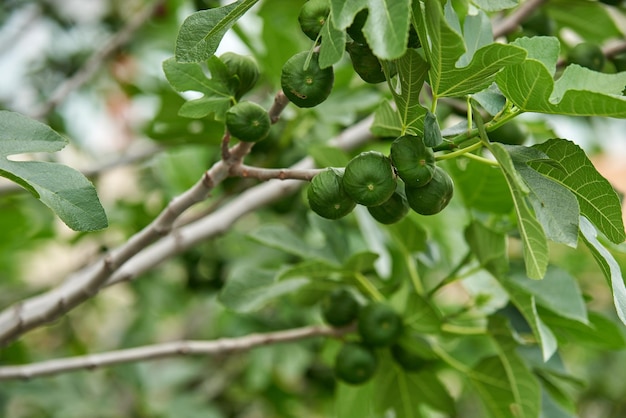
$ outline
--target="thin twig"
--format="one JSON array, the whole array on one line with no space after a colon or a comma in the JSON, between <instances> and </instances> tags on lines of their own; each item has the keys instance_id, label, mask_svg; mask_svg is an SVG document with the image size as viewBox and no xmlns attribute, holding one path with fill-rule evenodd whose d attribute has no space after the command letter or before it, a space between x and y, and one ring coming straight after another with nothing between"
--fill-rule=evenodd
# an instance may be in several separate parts
<instances>
[{"instance_id":1,"label":"thin twig","mask_svg":"<svg viewBox=\"0 0 626 418\"><path fill-rule=\"evenodd\" d=\"M162 2L162 0L158 0L149 4L133 16L123 28L109 39L101 48L92 54L79 71L57 87L48 100L40 107L33 112L30 116L36 119L42 119L52 111L57 106L73 91L77 89L92 78L95 73L102 68L102 64L122 46L130 41L133 35L144 23L148 21Z\"/></svg>"},{"instance_id":2,"label":"thin twig","mask_svg":"<svg viewBox=\"0 0 626 418\"><path fill-rule=\"evenodd\" d=\"M522 4L522 5L509 15L494 25L493 34L494 38L500 37L515 31L520 24L547 0L528 0Z\"/></svg>"},{"instance_id":3,"label":"thin twig","mask_svg":"<svg viewBox=\"0 0 626 418\"><path fill-rule=\"evenodd\" d=\"M331 328L323 326L309 326L305 327L268 333L251 334L236 338L226 338L210 341L178 341L107 352L98 354L51 360L20 366L8 366L0 367L0 380L23 379L52 375L83 369L91 369L125 363L152 360L169 357L174 357L192 355L212 355L242 351L265 345L295 341L320 336L339 338L348 333L354 331L354 325L342 328Z\"/></svg>"},{"instance_id":4,"label":"thin twig","mask_svg":"<svg viewBox=\"0 0 626 418\"><path fill-rule=\"evenodd\" d=\"M310 180L323 169L291 169L287 168L275 169L261 168L241 164L243 165L234 166L231 170L231 175L246 178L253 178L264 181L275 179L284 180L289 179L310 181Z\"/></svg>"}]
</instances>

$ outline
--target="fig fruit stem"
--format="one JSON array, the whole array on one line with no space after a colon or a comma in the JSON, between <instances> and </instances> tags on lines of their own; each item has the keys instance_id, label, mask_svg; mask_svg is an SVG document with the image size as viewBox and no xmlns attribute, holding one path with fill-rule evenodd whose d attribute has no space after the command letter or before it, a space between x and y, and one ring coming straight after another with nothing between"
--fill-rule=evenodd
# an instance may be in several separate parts
<instances>
[{"instance_id":1,"label":"fig fruit stem","mask_svg":"<svg viewBox=\"0 0 626 418\"><path fill-rule=\"evenodd\" d=\"M366 290L375 300L384 302L385 298L378 290L369 280L367 277L360 272L355 272L354 277L364 290Z\"/></svg>"},{"instance_id":2,"label":"fig fruit stem","mask_svg":"<svg viewBox=\"0 0 626 418\"><path fill-rule=\"evenodd\" d=\"M417 268L417 264L415 258L410 255L409 253L405 253L407 267L411 281L415 290L417 294L424 296L425 290L422 284L420 276Z\"/></svg>"}]
</instances>

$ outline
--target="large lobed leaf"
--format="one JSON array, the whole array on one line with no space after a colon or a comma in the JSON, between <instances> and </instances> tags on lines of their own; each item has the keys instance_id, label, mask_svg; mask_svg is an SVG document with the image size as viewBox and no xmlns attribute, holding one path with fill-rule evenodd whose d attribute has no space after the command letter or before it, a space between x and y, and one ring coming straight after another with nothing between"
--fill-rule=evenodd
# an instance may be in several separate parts
<instances>
[{"instance_id":1,"label":"large lobed leaf","mask_svg":"<svg viewBox=\"0 0 626 418\"><path fill-rule=\"evenodd\" d=\"M530 162L530 166L540 173L563 186L572 192L578 201L581 215L585 216L595 224L601 232L614 243L622 243L626 238L622 216L620 198L607 180L599 174L583 150L574 143L564 139L555 138L541 144L534 145L533 148L537 149L558 163L558 167L541 160Z\"/></svg>"},{"instance_id":2,"label":"large lobed leaf","mask_svg":"<svg viewBox=\"0 0 626 418\"><path fill-rule=\"evenodd\" d=\"M180 28L176 42L175 59L179 62L183 62L187 63L204 61L210 58L215 52L225 34L243 14L253 6L259 0L240 0L231 4L221 7L198 11L190 15L183 23Z\"/></svg>"},{"instance_id":3,"label":"large lobed leaf","mask_svg":"<svg viewBox=\"0 0 626 418\"><path fill-rule=\"evenodd\" d=\"M29 191L57 214L61 220L74 230L83 231L91 231L106 228L108 224L105 212L101 205L93 184L79 172L69 167L57 163L34 161L13 161L6 157L22 153L47 152L59 151L67 144L66 140L48 126L14 112L0 111L0 175L18 183Z\"/></svg>"},{"instance_id":4,"label":"large lobed leaf","mask_svg":"<svg viewBox=\"0 0 626 418\"><path fill-rule=\"evenodd\" d=\"M444 16L439 0L426 0L424 11L420 6L420 2L414 2L413 12L420 39L429 39L430 43L423 45L430 65L429 76L430 83L434 97L461 96L480 91L488 87L495 79L496 74L507 66L521 63L527 55L524 49L514 45L497 44L492 42L490 21L486 18L466 19L463 33L461 33L459 21L450 3L446 3ZM465 42L466 39L470 41L469 49Z\"/></svg>"},{"instance_id":5,"label":"large lobed leaf","mask_svg":"<svg viewBox=\"0 0 626 418\"><path fill-rule=\"evenodd\" d=\"M588 116L600 116L626 118L626 98L622 94L626 81L626 72L611 74L600 73L575 65L568 66L558 80L554 81L555 69L559 51L559 41L552 37L517 38L512 44L524 48L528 54L527 59L518 64L509 66L497 75L496 82L504 95L523 111L553 114Z\"/></svg>"}]
</instances>

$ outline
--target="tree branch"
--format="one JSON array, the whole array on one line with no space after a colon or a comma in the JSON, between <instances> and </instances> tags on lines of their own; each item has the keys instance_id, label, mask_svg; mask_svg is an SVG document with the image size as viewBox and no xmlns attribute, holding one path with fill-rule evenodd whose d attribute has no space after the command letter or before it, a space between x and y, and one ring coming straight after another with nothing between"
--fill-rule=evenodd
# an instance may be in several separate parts
<instances>
[{"instance_id":1,"label":"tree branch","mask_svg":"<svg viewBox=\"0 0 626 418\"><path fill-rule=\"evenodd\" d=\"M213 355L248 350L260 346L295 341L320 336L339 338L348 333L354 331L354 325L342 328L332 328L324 326L309 326L295 329L265 333L252 334L236 338L226 338L210 341L178 341L114 351L98 354L51 360L20 366L8 366L0 367L0 380L25 379L63 373L81 369L91 369L125 363L152 360L169 357L192 355Z\"/></svg>"},{"instance_id":2,"label":"tree branch","mask_svg":"<svg viewBox=\"0 0 626 418\"><path fill-rule=\"evenodd\" d=\"M547 0L528 0L513 12L500 21L495 23L493 31L494 38L500 37L515 31L520 24Z\"/></svg>"},{"instance_id":3,"label":"tree branch","mask_svg":"<svg viewBox=\"0 0 626 418\"><path fill-rule=\"evenodd\" d=\"M241 163L241 159L249 152L252 144L241 142L232 148L228 160L220 160L191 188L171 201L156 219L122 245L92 265L75 273L59 286L45 293L14 304L0 312L0 345L4 345L30 330L58 318L76 306L94 296L102 287L133 278L201 241L211 238L225 231L241 217L298 189L303 182L296 180L263 183L244 192L217 211L204 218L172 231L173 223L181 213L192 205L205 199L212 188L229 176L230 167ZM331 144L346 149L352 149L370 139L369 127L373 119L368 118L341 133ZM307 157L290 168L294 170L313 169L314 165L313 158ZM156 241L158 245L148 246Z\"/></svg>"},{"instance_id":4,"label":"tree branch","mask_svg":"<svg viewBox=\"0 0 626 418\"><path fill-rule=\"evenodd\" d=\"M233 166L231 170L231 175L246 178L253 178L264 181L273 179L284 180L289 179L310 181L311 179L323 169L288 169L290 168L274 169L262 168L251 166L240 164L242 165Z\"/></svg>"},{"instance_id":5,"label":"tree branch","mask_svg":"<svg viewBox=\"0 0 626 418\"><path fill-rule=\"evenodd\" d=\"M102 63L106 60L122 46L130 41L133 35L154 13L156 9L162 2L162 0L156 0L146 6L132 17L128 23L118 32L110 38L108 42L104 44L102 48L94 52L85 63L82 68L71 77L57 87L48 100L31 114L32 118L39 119L44 118L72 92L91 79L96 72L102 68Z\"/></svg>"}]
</instances>

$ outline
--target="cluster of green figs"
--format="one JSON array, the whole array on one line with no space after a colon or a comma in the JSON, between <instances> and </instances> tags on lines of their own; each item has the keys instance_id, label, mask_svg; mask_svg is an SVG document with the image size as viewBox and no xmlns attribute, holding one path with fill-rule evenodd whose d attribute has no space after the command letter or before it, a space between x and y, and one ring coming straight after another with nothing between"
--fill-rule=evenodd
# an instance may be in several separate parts
<instances>
[{"instance_id":1,"label":"cluster of green figs","mask_svg":"<svg viewBox=\"0 0 626 418\"><path fill-rule=\"evenodd\" d=\"M357 385L367 382L376 372L379 362L379 357L384 350L388 350L393 360L406 371L417 371L429 366L432 360L421 351L419 341L406 336L402 317L388 303L371 301L361 306L350 289L343 287L339 287L331 292L322 302L322 318L330 325L334 327L343 327L356 323L356 332L345 337L340 349L336 355L334 363L334 374L336 378L348 384Z\"/></svg>"},{"instance_id":2,"label":"cluster of green figs","mask_svg":"<svg viewBox=\"0 0 626 418\"><path fill-rule=\"evenodd\" d=\"M454 189L452 180L445 170L436 165L433 149L426 146L420 136L404 135L394 140L391 145L389 157L377 151L362 152L349 161L345 168L327 168L316 175L312 180L307 191L307 196L310 208L319 215L328 219L338 219L348 214L359 204L365 206L374 219L383 224L390 224L400 221L411 209L422 215L435 215L446 207L452 198Z\"/></svg>"}]
</instances>

